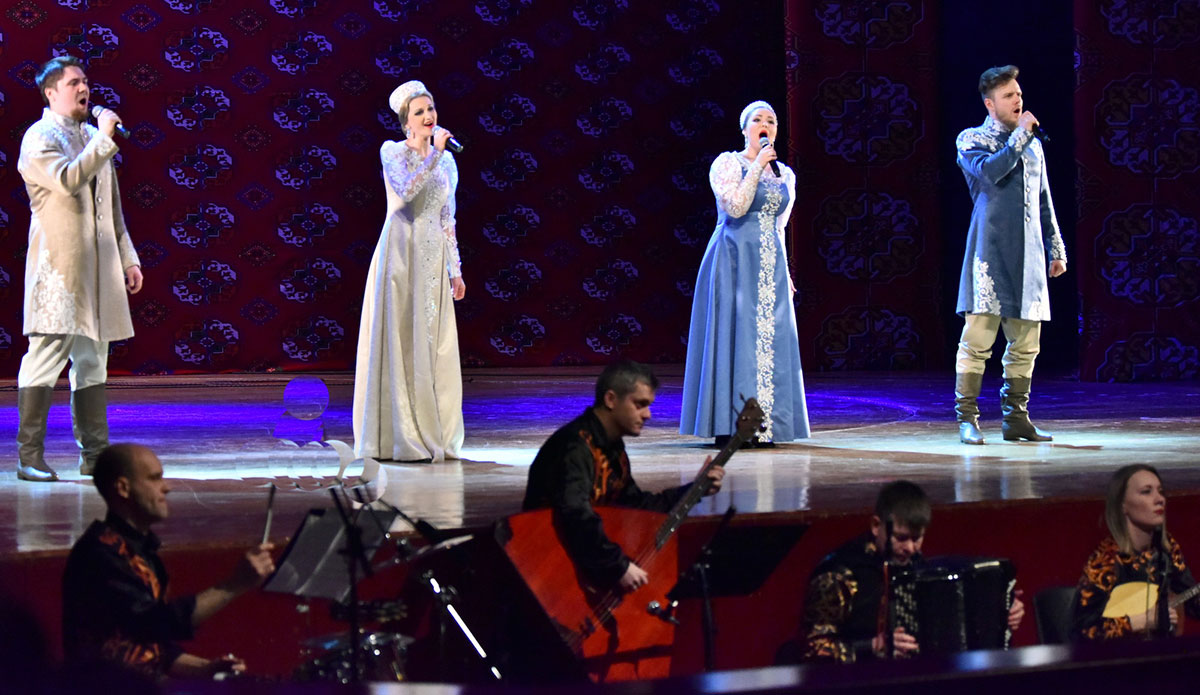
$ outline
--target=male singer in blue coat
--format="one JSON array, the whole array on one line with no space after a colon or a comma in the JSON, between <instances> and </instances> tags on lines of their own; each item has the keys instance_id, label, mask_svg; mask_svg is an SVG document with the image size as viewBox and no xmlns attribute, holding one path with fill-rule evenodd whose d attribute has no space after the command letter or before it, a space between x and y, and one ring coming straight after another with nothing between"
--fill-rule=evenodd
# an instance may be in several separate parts
<instances>
[{"instance_id":1,"label":"male singer in blue coat","mask_svg":"<svg viewBox=\"0 0 1200 695\"><path fill-rule=\"evenodd\" d=\"M990 68L981 75L978 87L988 114L982 125L962 131L957 138L957 163L964 172L974 206L968 232L956 310L965 320L956 360L956 410L961 441L966 444L984 444L977 402L985 366L1000 327L1008 342L1003 356L1004 384L1001 390L1003 419L1002 432L1004 440L1051 441L1051 435L1034 426L1029 417L1028 405L1034 361L1038 355L1041 323L1050 319L1048 279L1066 273L1066 253L1052 204L1041 141L1035 135L1040 121L1024 108L1016 65Z\"/></svg>"}]
</instances>

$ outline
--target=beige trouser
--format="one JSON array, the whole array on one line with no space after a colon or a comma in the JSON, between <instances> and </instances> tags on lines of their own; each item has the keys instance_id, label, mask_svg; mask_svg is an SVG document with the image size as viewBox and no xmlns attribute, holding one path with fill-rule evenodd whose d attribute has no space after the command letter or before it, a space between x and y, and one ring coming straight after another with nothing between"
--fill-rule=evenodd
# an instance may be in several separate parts
<instances>
[{"instance_id":1,"label":"beige trouser","mask_svg":"<svg viewBox=\"0 0 1200 695\"><path fill-rule=\"evenodd\" d=\"M69 378L72 392L105 383L107 378L108 341L93 341L85 336L53 334L53 335L29 335L29 349L22 359L18 375L18 388L54 386L68 360L71 364Z\"/></svg>"},{"instance_id":2,"label":"beige trouser","mask_svg":"<svg viewBox=\"0 0 1200 695\"><path fill-rule=\"evenodd\" d=\"M957 373L984 373L986 361L991 355L998 331L1002 327L1007 341L1007 345L1002 359L1004 378L1031 378L1035 361L1040 349L1040 332L1041 322L986 314L965 314L965 323L957 353L956 368Z\"/></svg>"}]
</instances>

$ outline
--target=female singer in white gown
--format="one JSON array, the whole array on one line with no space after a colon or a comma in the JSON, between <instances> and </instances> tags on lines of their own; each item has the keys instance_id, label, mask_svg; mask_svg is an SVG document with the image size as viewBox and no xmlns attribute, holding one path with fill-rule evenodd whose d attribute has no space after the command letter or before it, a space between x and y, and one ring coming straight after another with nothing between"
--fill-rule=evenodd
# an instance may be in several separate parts
<instances>
[{"instance_id":1,"label":"female singer in white gown","mask_svg":"<svg viewBox=\"0 0 1200 695\"><path fill-rule=\"evenodd\" d=\"M412 80L395 89L388 102L404 125L406 141L386 141L380 149L388 212L368 273L359 332L353 403L353 424L356 456L384 460L407 461L438 461L457 458L463 441L462 385L453 301L465 296L455 232L455 192L458 180L456 164L446 145L451 132L437 126L437 112L431 95L422 83Z\"/></svg>"}]
</instances>

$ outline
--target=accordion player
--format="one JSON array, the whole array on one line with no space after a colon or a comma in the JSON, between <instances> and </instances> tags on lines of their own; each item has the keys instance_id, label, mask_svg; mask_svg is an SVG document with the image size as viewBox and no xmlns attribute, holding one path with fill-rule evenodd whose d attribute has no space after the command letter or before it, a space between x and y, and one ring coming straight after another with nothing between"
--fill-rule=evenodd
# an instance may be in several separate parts
<instances>
[{"instance_id":1,"label":"accordion player","mask_svg":"<svg viewBox=\"0 0 1200 695\"><path fill-rule=\"evenodd\" d=\"M891 628L903 627L905 631L916 636L922 653L948 653L979 649L1008 649L1012 634L1009 624L1009 615L1015 596L1015 570L1009 559L945 556L930 558L917 566L889 566L887 591Z\"/></svg>"}]
</instances>

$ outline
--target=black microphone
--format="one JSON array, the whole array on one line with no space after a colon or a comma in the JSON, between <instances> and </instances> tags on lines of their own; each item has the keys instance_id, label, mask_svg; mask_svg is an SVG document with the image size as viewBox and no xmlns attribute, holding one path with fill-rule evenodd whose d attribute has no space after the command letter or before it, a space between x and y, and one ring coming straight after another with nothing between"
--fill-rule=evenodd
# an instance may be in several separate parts
<instances>
[{"instance_id":1,"label":"black microphone","mask_svg":"<svg viewBox=\"0 0 1200 695\"><path fill-rule=\"evenodd\" d=\"M1043 144L1049 144L1051 140L1050 136L1036 123L1032 128L1032 134L1037 138L1043 142Z\"/></svg>"},{"instance_id":2,"label":"black microphone","mask_svg":"<svg viewBox=\"0 0 1200 695\"><path fill-rule=\"evenodd\" d=\"M760 136L759 143L761 148L771 146L770 138L765 134ZM769 163L773 173L776 177L780 177L780 171L776 160L769 161Z\"/></svg>"},{"instance_id":3,"label":"black microphone","mask_svg":"<svg viewBox=\"0 0 1200 695\"><path fill-rule=\"evenodd\" d=\"M463 145L458 142L452 135L446 142L446 147L456 154L461 153L464 149ZM437 128L442 129L439 125Z\"/></svg>"},{"instance_id":4,"label":"black microphone","mask_svg":"<svg viewBox=\"0 0 1200 695\"><path fill-rule=\"evenodd\" d=\"M115 127L115 132L125 138L130 138L130 131L124 127L121 123L118 122ZM91 111L92 116L98 119L102 112L106 110L102 105L93 104Z\"/></svg>"}]
</instances>

